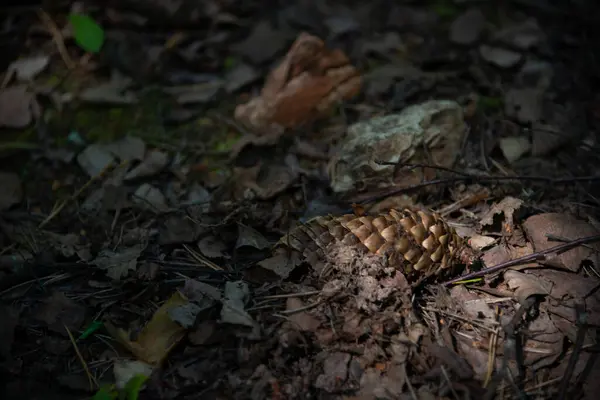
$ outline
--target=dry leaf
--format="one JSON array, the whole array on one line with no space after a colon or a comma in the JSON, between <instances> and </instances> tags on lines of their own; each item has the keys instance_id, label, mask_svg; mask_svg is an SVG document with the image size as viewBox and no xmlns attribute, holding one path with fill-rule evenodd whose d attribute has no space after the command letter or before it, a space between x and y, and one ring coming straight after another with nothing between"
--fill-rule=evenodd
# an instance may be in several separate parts
<instances>
[{"instance_id":1,"label":"dry leaf","mask_svg":"<svg viewBox=\"0 0 600 400\"><path fill-rule=\"evenodd\" d=\"M349 99L358 93L361 87L361 78L357 70L353 67L345 54L339 50L328 50L321 39L303 32L296 40L280 65L270 73L259 97L237 107L235 113L237 119L258 130L274 123L287 128L295 127L328 114L338 102Z\"/></svg>"},{"instance_id":2,"label":"dry leaf","mask_svg":"<svg viewBox=\"0 0 600 400\"><path fill-rule=\"evenodd\" d=\"M533 245L535 251L541 251L576 239L599 234L598 230L586 221L578 219L571 215L555 213L546 213L530 217L524 222L523 227L527 236ZM600 265L600 244L596 243L592 243L584 246L579 246L555 256L550 256L540 262L544 264L560 268L564 268L576 272L581 267L581 263L585 260L589 260L598 268Z\"/></svg>"},{"instance_id":3,"label":"dry leaf","mask_svg":"<svg viewBox=\"0 0 600 400\"><path fill-rule=\"evenodd\" d=\"M34 94L28 91L26 85L21 85L0 89L0 127L17 128L23 128L29 125L34 118L38 118L41 113L39 104L38 104Z\"/></svg>"},{"instance_id":4,"label":"dry leaf","mask_svg":"<svg viewBox=\"0 0 600 400\"><path fill-rule=\"evenodd\" d=\"M160 365L167 355L185 335L185 329L170 318L169 314L169 310L175 307L184 305L188 303L187 299L179 292L177 291L155 312L148 324L144 327L135 341L130 340L130 333L121 328L117 328L109 322L105 322L105 326L110 334L136 356L140 360L152 366L156 366Z\"/></svg>"}]
</instances>

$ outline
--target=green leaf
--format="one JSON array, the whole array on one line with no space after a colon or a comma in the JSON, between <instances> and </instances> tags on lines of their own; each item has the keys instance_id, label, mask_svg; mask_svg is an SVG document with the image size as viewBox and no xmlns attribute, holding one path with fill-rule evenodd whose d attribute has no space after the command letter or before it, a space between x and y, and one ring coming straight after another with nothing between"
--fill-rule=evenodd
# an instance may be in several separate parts
<instances>
[{"instance_id":1,"label":"green leaf","mask_svg":"<svg viewBox=\"0 0 600 400\"><path fill-rule=\"evenodd\" d=\"M141 374L137 374L128 381L124 388L122 393L125 393L125 400L137 400L140 391L143 385L148 378L147 376Z\"/></svg>"},{"instance_id":2,"label":"green leaf","mask_svg":"<svg viewBox=\"0 0 600 400\"><path fill-rule=\"evenodd\" d=\"M118 392L114 389L114 385L107 385L100 387L100 388L92 398L92 400L114 400L118 397Z\"/></svg>"},{"instance_id":3,"label":"green leaf","mask_svg":"<svg viewBox=\"0 0 600 400\"><path fill-rule=\"evenodd\" d=\"M89 16L81 14L70 14L68 18L73 30L74 39L78 46L87 52L98 53L104 42L105 34L103 29Z\"/></svg>"},{"instance_id":4,"label":"green leaf","mask_svg":"<svg viewBox=\"0 0 600 400\"><path fill-rule=\"evenodd\" d=\"M102 326L102 322L97 320L92 322L88 328L79 336L78 340L84 339L88 337L92 334Z\"/></svg>"}]
</instances>

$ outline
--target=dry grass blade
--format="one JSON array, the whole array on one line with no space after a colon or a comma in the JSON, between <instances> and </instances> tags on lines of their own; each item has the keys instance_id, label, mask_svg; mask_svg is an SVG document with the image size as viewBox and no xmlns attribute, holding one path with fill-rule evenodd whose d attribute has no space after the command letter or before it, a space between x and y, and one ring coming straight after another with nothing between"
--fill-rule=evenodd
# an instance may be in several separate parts
<instances>
[{"instance_id":1,"label":"dry grass blade","mask_svg":"<svg viewBox=\"0 0 600 400\"><path fill-rule=\"evenodd\" d=\"M79 360L81 363L83 368L87 375L91 390L99 389L99 384L95 378L90 372L86 362L81 354L74 338L72 334L66 325L63 325L67 333L75 351Z\"/></svg>"}]
</instances>

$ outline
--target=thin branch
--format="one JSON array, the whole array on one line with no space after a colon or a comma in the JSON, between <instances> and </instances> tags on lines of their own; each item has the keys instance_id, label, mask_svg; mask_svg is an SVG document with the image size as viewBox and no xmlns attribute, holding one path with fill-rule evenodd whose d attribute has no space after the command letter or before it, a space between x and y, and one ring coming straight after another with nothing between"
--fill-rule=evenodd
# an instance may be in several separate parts
<instances>
[{"instance_id":1,"label":"thin branch","mask_svg":"<svg viewBox=\"0 0 600 400\"><path fill-rule=\"evenodd\" d=\"M546 254L563 252L583 244L600 241L600 234L598 235L594 235L573 240L569 242L521 257L498 264L494 266L467 274L442 283L445 286L449 286L461 281L482 277L509 267L526 263L540 259Z\"/></svg>"},{"instance_id":2,"label":"thin branch","mask_svg":"<svg viewBox=\"0 0 600 400\"><path fill-rule=\"evenodd\" d=\"M501 182L510 181L533 182L542 182L551 185L571 184L582 182L593 182L600 181L600 176L589 176L573 177L555 178L544 176L493 176L470 174L444 167L424 164L406 164L384 163L390 165L396 165L410 169L419 168L428 168L440 170L460 175L461 176L441 179L435 179L414 184L395 189L383 194L381 194L362 200L361 204L374 202L384 198L434 185L445 184L453 184L459 182L467 182L471 181L478 182Z\"/></svg>"}]
</instances>

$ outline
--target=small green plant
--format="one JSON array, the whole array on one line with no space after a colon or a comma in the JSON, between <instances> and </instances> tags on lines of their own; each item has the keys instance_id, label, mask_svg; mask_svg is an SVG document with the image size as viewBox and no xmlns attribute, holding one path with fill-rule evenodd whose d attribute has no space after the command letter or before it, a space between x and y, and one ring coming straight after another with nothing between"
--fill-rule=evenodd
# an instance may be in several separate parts
<instances>
[{"instance_id":1,"label":"small green plant","mask_svg":"<svg viewBox=\"0 0 600 400\"><path fill-rule=\"evenodd\" d=\"M68 18L73 30L74 39L77 45L87 52L94 53L98 53L104 44L105 34L103 28L95 22L92 18L87 15L72 13Z\"/></svg>"},{"instance_id":2,"label":"small green plant","mask_svg":"<svg viewBox=\"0 0 600 400\"><path fill-rule=\"evenodd\" d=\"M144 375L138 374L130 379L122 390L117 389L114 384L108 385L103 385L92 398L92 400L138 400L139 393L148 377Z\"/></svg>"}]
</instances>

